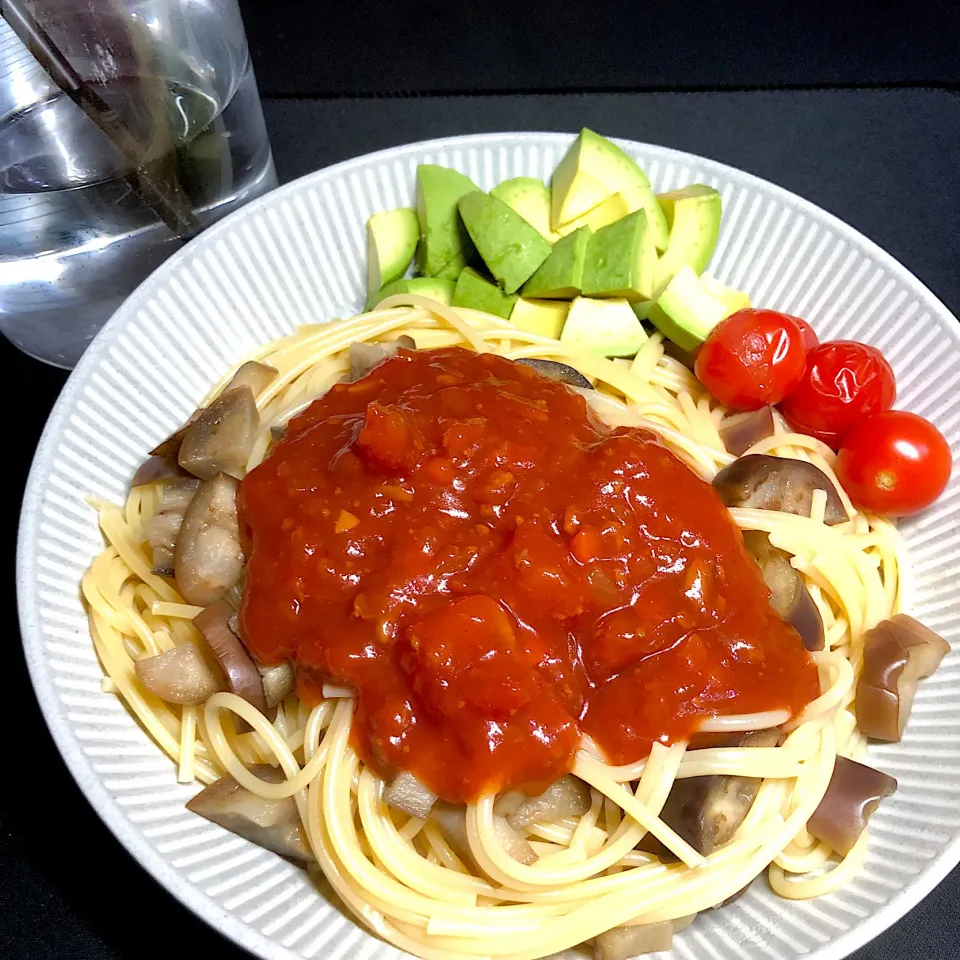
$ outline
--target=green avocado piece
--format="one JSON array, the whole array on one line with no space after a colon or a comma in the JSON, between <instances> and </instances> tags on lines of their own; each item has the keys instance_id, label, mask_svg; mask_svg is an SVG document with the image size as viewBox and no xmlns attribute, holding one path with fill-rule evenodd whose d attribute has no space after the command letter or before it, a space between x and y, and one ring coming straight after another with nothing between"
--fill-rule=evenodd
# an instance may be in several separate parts
<instances>
[{"instance_id":1,"label":"green avocado piece","mask_svg":"<svg viewBox=\"0 0 960 960\"><path fill-rule=\"evenodd\" d=\"M430 164L422 164L417 167L416 207L419 226L420 242L417 252L417 269L422 275L455 280L473 254L473 246L458 214L457 201L465 194L478 189L470 178L453 169Z\"/></svg>"},{"instance_id":2,"label":"green avocado piece","mask_svg":"<svg viewBox=\"0 0 960 960\"><path fill-rule=\"evenodd\" d=\"M586 213L558 227L558 236L566 236L578 229L585 226L595 231L625 217L633 211L621 193L614 193L603 202Z\"/></svg>"},{"instance_id":3,"label":"green avocado piece","mask_svg":"<svg viewBox=\"0 0 960 960\"><path fill-rule=\"evenodd\" d=\"M460 197L458 206L462 220L476 248L487 267L506 293L514 293L548 257L552 246L540 233L502 200L477 190Z\"/></svg>"},{"instance_id":4,"label":"green avocado piece","mask_svg":"<svg viewBox=\"0 0 960 960\"><path fill-rule=\"evenodd\" d=\"M445 305L451 305L455 287L455 283L451 280L431 277L418 277L414 278L401 278L388 284L367 300L367 310L373 308L387 297L397 294L414 294L427 297Z\"/></svg>"},{"instance_id":5,"label":"green avocado piece","mask_svg":"<svg viewBox=\"0 0 960 960\"><path fill-rule=\"evenodd\" d=\"M717 244L722 214L722 199L717 190L702 184L695 184L659 195L657 199L669 229L669 242L657 265L656 285L658 289L663 289L682 266L687 263L697 274L702 273L708 264Z\"/></svg>"},{"instance_id":6,"label":"green avocado piece","mask_svg":"<svg viewBox=\"0 0 960 960\"><path fill-rule=\"evenodd\" d=\"M519 329L554 339L559 338L567 316L569 305L566 301L543 299L528 299L521 296L516 303L509 319Z\"/></svg>"},{"instance_id":7,"label":"green avocado piece","mask_svg":"<svg viewBox=\"0 0 960 960\"><path fill-rule=\"evenodd\" d=\"M630 212L642 210L647 214L648 227L651 232L654 244L658 251L666 251L669 241L669 230L666 216L650 186L638 185L631 187L624 187L620 192L627 204Z\"/></svg>"},{"instance_id":8,"label":"green avocado piece","mask_svg":"<svg viewBox=\"0 0 960 960\"><path fill-rule=\"evenodd\" d=\"M474 309L509 319L518 298L516 294L506 294L494 283L486 279L472 267L466 267L461 273L456 283L452 300L452 306Z\"/></svg>"},{"instance_id":9,"label":"green avocado piece","mask_svg":"<svg viewBox=\"0 0 960 960\"><path fill-rule=\"evenodd\" d=\"M733 312L752 307L751 297L746 293L727 286L715 278L703 272L700 276L701 282L707 292L722 302Z\"/></svg>"},{"instance_id":10,"label":"green avocado piece","mask_svg":"<svg viewBox=\"0 0 960 960\"><path fill-rule=\"evenodd\" d=\"M685 264L675 275L650 309L649 319L665 336L682 349L692 351L704 341L716 325L736 310L709 293L693 268Z\"/></svg>"},{"instance_id":11,"label":"green avocado piece","mask_svg":"<svg viewBox=\"0 0 960 960\"><path fill-rule=\"evenodd\" d=\"M416 211L411 208L400 208L373 214L366 222L367 252L367 294L373 294L387 284L403 276L414 256L419 236L419 227Z\"/></svg>"},{"instance_id":12,"label":"green avocado piece","mask_svg":"<svg viewBox=\"0 0 960 960\"><path fill-rule=\"evenodd\" d=\"M657 260L655 247L645 213L641 210L598 230L590 239L584 265L582 290L585 296L623 297L629 300L647 300L653 297L654 274Z\"/></svg>"},{"instance_id":13,"label":"green avocado piece","mask_svg":"<svg viewBox=\"0 0 960 960\"><path fill-rule=\"evenodd\" d=\"M567 236L557 241L548 257L524 285L521 291L524 297L551 299L571 299L579 295L581 291L585 259L592 232L589 227L582 227Z\"/></svg>"},{"instance_id":14,"label":"green avocado piece","mask_svg":"<svg viewBox=\"0 0 960 960\"><path fill-rule=\"evenodd\" d=\"M601 204L614 194L619 194L625 208L623 215L643 210L647 213L648 226L657 250L667 249L669 232L666 217L655 196L646 175L636 162L614 143L585 127L558 166L553 179L552 226L557 230L571 221L582 219L587 212Z\"/></svg>"},{"instance_id":15,"label":"green avocado piece","mask_svg":"<svg viewBox=\"0 0 960 960\"><path fill-rule=\"evenodd\" d=\"M580 297L573 300L560 338L561 342L607 357L628 357L634 355L649 337L625 298L601 300Z\"/></svg>"},{"instance_id":16,"label":"green avocado piece","mask_svg":"<svg viewBox=\"0 0 960 960\"><path fill-rule=\"evenodd\" d=\"M617 192L595 177L576 166L563 166L568 162L569 153L557 168L551 180L551 228L558 232L564 224L578 219L588 212L606 201Z\"/></svg>"},{"instance_id":17,"label":"green avocado piece","mask_svg":"<svg viewBox=\"0 0 960 960\"><path fill-rule=\"evenodd\" d=\"M560 162L552 178L552 225L555 230L593 209L618 192L626 203L626 214L643 209L647 212L648 221L657 249L666 249L668 233L666 221L653 193L648 178L638 164L614 143L585 127Z\"/></svg>"},{"instance_id":18,"label":"green avocado piece","mask_svg":"<svg viewBox=\"0 0 960 960\"><path fill-rule=\"evenodd\" d=\"M490 195L500 199L526 220L531 225L546 239L552 243L558 239L558 235L550 229L550 190L543 181L530 177L516 177L502 182L490 191Z\"/></svg>"}]
</instances>

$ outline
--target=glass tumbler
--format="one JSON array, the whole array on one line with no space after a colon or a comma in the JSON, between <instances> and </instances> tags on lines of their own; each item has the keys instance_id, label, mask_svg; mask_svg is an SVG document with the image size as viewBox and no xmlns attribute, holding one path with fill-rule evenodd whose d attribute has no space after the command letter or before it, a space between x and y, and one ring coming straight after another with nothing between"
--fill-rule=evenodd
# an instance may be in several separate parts
<instances>
[{"instance_id":1,"label":"glass tumbler","mask_svg":"<svg viewBox=\"0 0 960 960\"><path fill-rule=\"evenodd\" d=\"M20 0L0 2L0 110L0 331L27 354L59 366L71 368L104 322L144 278L199 230L276 185L276 176L239 10L235 0ZM97 122L62 88L32 35L23 43L23 21L16 14L25 15L51 43L112 123ZM119 126L122 140L110 132Z\"/></svg>"}]
</instances>

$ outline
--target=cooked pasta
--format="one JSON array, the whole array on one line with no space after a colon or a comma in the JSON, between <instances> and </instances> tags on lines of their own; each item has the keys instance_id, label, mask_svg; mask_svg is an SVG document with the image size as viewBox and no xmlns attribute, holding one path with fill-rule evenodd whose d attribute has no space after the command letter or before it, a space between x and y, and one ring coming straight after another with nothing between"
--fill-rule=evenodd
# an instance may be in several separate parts
<instances>
[{"instance_id":1,"label":"cooked pasta","mask_svg":"<svg viewBox=\"0 0 960 960\"><path fill-rule=\"evenodd\" d=\"M572 771L589 789L589 808L579 816L529 824L521 831L533 850L532 862L520 862L505 848L497 828L494 796L484 796L466 807L465 826L471 859L461 856L434 822L403 814L386 803L384 785L350 739L355 706L349 689L324 688L325 697L310 707L291 693L270 713L229 692L216 692L200 706L178 706L159 699L138 680L135 663L201 639L192 619L203 609L179 596L172 579L152 573L143 527L160 505L160 484L134 487L122 506L96 502L106 546L82 579L91 630L106 677L105 688L117 694L176 766L179 780L209 784L225 773L263 799L293 797L317 867L357 918L379 936L427 960L490 957L533 960L589 940L617 925L677 921L721 904L765 870L773 889L787 900L820 896L847 882L865 860L866 831L845 856L808 834L806 825L827 791L837 756L861 760L866 747L852 711L856 679L862 667L864 635L871 627L909 607L908 576L898 530L886 520L857 512L836 481L830 448L775 421L775 433L747 451L811 462L834 481L849 519L832 525L824 523L825 499L815 494L809 516L746 508L731 509L733 520L744 531L763 531L799 572L824 623L824 650L811 654L819 671L821 693L791 720L786 712L717 717L701 729L716 734L780 727L779 746L728 747L655 742L647 758L613 765L589 738L582 738ZM251 471L269 454L278 431L347 373L349 344L410 336L419 350L455 346L514 359L542 358L571 364L595 385L583 394L597 416L610 425L646 427L706 482L735 458L725 450L718 431L725 412L682 364L664 354L660 333L651 335L633 360L606 359L519 329L495 317L411 297L394 297L374 311L345 321L305 326L249 356L279 371L256 398L260 426L246 469ZM730 841L704 857L659 816L675 783L712 774L757 778L762 782L746 818ZM267 782L248 768L265 763L283 772L277 783ZM212 401L231 379L228 370L204 402ZM643 842L649 834L668 855Z\"/></svg>"}]
</instances>

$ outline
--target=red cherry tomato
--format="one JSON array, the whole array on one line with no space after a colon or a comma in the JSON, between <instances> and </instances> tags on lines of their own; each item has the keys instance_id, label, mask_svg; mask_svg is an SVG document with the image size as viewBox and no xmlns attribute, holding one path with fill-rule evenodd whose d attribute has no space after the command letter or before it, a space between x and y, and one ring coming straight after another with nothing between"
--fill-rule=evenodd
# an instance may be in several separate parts
<instances>
[{"instance_id":1,"label":"red cherry tomato","mask_svg":"<svg viewBox=\"0 0 960 960\"><path fill-rule=\"evenodd\" d=\"M839 451L836 467L837 477L855 504L868 511L888 516L904 516L923 509L933 503L946 487L952 468L952 455L946 440L933 424L918 415L904 411L888 411L863 418L849 430Z\"/></svg>"},{"instance_id":2,"label":"red cherry tomato","mask_svg":"<svg viewBox=\"0 0 960 960\"><path fill-rule=\"evenodd\" d=\"M816 333L810 324L802 318L790 315L792 320L799 326L803 339L804 344L808 352L819 346L819 340Z\"/></svg>"},{"instance_id":3,"label":"red cherry tomato","mask_svg":"<svg viewBox=\"0 0 960 960\"><path fill-rule=\"evenodd\" d=\"M775 311L747 308L732 314L715 327L697 353L694 371L702 383L720 402L734 410L747 411L779 403L796 385L803 375L807 354L801 329L792 317Z\"/></svg>"},{"instance_id":4,"label":"red cherry tomato","mask_svg":"<svg viewBox=\"0 0 960 960\"><path fill-rule=\"evenodd\" d=\"M855 422L867 415L889 410L896 398L896 386L893 371L879 350L865 344L842 340L823 343L808 353L806 371L796 388L781 405L782 412L798 431L815 436L835 448Z\"/></svg>"}]
</instances>

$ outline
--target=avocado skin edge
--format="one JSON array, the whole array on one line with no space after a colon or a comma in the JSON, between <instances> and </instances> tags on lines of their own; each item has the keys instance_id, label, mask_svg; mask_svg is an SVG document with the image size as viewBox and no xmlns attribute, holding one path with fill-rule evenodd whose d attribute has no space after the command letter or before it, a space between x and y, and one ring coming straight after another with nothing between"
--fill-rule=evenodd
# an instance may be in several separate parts
<instances>
[{"instance_id":1,"label":"avocado skin edge","mask_svg":"<svg viewBox=\"0 0 960 960\"><path fill-rule=\"evenodd\" d=\"M458 206L462 220L481 258L507 294L514 293L548 257L552 249L551 245L540 233L504 202L480 191L465 194L459 199Z\"/></svg>"},{"instance_id":2,"label":"avocado skin edge","mask_svg":"<svg viewBox=\"0 0 960 960\"><path fill-rule=\"evenodd\" d=\"M548 257L522 287L522 296L545 299L571 299L581 293L584 267L589 241L592 234L589 227L582 227L556 242Z\"/></svg>"},{"instance_id":3,"label":"avocado skin edge","mask_svg":"<svg viewBox=\"0 0 960 960\"><path fill-rule=\"evenodd\" d=\"M454 290L451 306L479 310L506 319L510 316L519 297L515 294L506 294L495 283L488 280L471 267L465 267L458 279Z\"/></svg>"},{"instance_id":4,"label":"avocado skin edge","mask_svg":"<svg viewBox=\"0 0 960 960\"><path fill-rule=\"evenodd\" d=\"M430 164L422 164L417 167L416 208L421 238L416 253L416 268L419 274L455 281L463 268L473 257L474 247L458 213L457 202L463 195L478 189L469 177L453 169Z\"/></svg>"}]
</instances>

